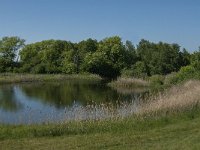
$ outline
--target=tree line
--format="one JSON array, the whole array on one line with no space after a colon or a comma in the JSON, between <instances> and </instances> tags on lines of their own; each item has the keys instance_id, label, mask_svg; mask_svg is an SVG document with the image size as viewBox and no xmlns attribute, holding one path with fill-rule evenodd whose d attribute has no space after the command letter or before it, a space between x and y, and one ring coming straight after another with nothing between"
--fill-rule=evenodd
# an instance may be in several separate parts
<instances>
[{"instance_id":1,"label":"tree line","mask_svg":"<svg viewBox=\"0 0 200 150\"><path fill-rule=\"evenodd\" d=\"M103 77L114 78L123 74L124 75L136 77L144 77L158 74L161 75L165 75L170 73L179 71L181 67L189 65L200 60L200 50L190 54L186 49L182 48L177 44L171 44L162 42L154 43L143 39L135 46L130 40L123 43L121 38L117 36L112 36L99 41L90 38L77 43L61 40L47 40L26 45L25 40L18 37L3 37L0 41L0 72L30 73L39 74L56 74L60 73L67 74L77 74L86 72L99 75Z\"/></svg>"}]
</instances>

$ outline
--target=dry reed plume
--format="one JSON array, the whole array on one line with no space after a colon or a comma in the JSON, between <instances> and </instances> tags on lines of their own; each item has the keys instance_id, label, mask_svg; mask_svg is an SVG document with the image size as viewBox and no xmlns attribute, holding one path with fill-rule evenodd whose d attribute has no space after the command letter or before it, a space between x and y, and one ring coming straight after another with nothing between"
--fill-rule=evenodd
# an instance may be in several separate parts
<instances>
[{"instance_id":1,"label":"dry reed plume","mask_svg":"<svg viewBox=\"0 0 200 150\"><path fill-rule=\"evenodd\" d=\"M121 102L117 107L112 104L108 105L101 104L101 105L97 104L85 106L81 107L82 106L75 107L75 109L73 109L72 114L77 115L72 119L77 120L96 120L111 119L122 118L130 116L134 114L137 115L145 117L145 116L157 114L159 115L162 111L165 112L175 112L182 111L186 108L193 109L200 101L200 81L195 81L191 80L181 85L177 85L167 90L161 94L153 95L155 96L150 96L145 99L141 97L137 97L132 100L132 102ZM65 118L69 118L71 117L67 117Z\"/></svg>"},{"instance_id":2,"label":"dry reed plume","mask_svg":"<svg viewBox=\"0 0 200 150\"><path fill-rule=\"evenodd\" d=\"M129 88L134 87L145 87L149 85L149 82L141 79L133 78L118 78L117 80L110 83L109 85L115 87L131 87Z\"/></svg>"},{"instance_id":3,"label":"dry reed plume","mask_svg":"<svg viewBox=\"0 0 200 150\"><path fill-rule=\"evenodd\" d=\"M182 110L185 108L191 108L191 109L195 106L200 102L200 81L195 81L191 80L189 81L188 81L182 85L175 86L166 91L162 94L161 94L154 98L150 98L150 100L147 100L149 101L142 104L141 105L140 110L137 112L140 114L149 114L163 111L170 112Z\"/></svg>"}]
</instances>

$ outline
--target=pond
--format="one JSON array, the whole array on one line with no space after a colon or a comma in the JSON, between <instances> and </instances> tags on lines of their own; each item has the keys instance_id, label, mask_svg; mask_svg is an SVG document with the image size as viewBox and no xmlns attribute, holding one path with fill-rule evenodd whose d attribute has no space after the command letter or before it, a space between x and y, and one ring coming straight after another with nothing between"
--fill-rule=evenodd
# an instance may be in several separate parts
<instances>
[{"instance_id":1,"label":"pond","mask_svg":"<svg viewBox=\"0 0 200 150\"><path fill-rule=\"evenodd\" d=\"M121 89L113 89L107 86L106 82L94 81L82 81L77 80L60 83L62 82L46 83L30 83L12 84L0 85L0 124L33 124L55 122L62 122L72 120L79 120L89 119L104 118L109 117L108 106L112 106L112 108L118 109L118 112L126 114L125 110L127 111L128 108L121 107L120 104L134 104L134 107L131 107L131 112L136 110L133 108L137 107L137 103L138 99L144 92L143 90L134 90L128 91Z\"/></svg>"}]
</instances>

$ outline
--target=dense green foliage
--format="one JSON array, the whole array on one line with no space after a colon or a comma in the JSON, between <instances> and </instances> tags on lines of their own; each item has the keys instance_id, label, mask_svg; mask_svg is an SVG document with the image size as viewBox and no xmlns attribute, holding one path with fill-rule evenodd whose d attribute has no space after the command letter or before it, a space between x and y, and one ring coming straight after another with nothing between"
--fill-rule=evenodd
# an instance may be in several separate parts
<instances>
[{"instance_id":1,"label":"dense green foliage","mask_svg":"<svg viewBox=\"0 0 200 150\"><path fill-rule=\"evenodd\" d=\"M115 77L119 75L121 70L128 64L126 57L126 51L122 42L121 43L121 39L118 37L113 37L111 38L107 38L99 42L97 51L96 51L93 53L88 53L85 58L84 65L86 71L93 73L98 74L105 77Z\"/></svg>"},{"instance_id":2,"label":"dense green foliage","mask_svg":"<svg viewBox=\"0 0 200 150\"><path fill-rule=\"evenodd\" d=\"M69 42L63 41L47 40L49 41L44 41L32 44L30 44L24 47L20 53L22 66L20 69L21 72L40 73L62 73L60 72L72 73L75 69L75 64L73 60L73 58L75 54L75 49L73 44Z\"/></svg>"},{"instance_id":3,"label":"dense green foliage","mask_svg":"<svg viewBox=\"0 0 200 150\"><path fill-rule=\"evenodd\" d=\"M169 74L165 75L154 75L150 77L146 78L148 79L151 86L153 90L157 90L160 91L162 89L168 88L174 85L181 84L185 82L185 81L192 80L200 80L200 62L196 61L192 61L191 64L186 66L182 67L181 68L178 72L173 72Z\"/></svg>"},{"instance_id":4,"label":"dense green foliage","mask_svg":"<svg viewBox=\"0 0 200 150\"><path fill-rule=\"evenodd\" d=\"M120 75L146 78L144 77L155 75L165 75L170 73L179 71L180 68L188 65L198 63L200 59L200 52L195 52L191 54L185 49L181 50L179 44L170 44L161 42L155 43L142 39L136 47L129 40L123 43L121 38L117 36L106 38L100 41L89 39L77 43L73 43L68 41L56 40L48 40L26 45L24 44L24 40L17 37L3 37L0 41L0 72L9 72L51 74L63 73L64 74L72 74L86 72L97 74L103 77L114 78Z\"/></svg>"},{"instance_id":5,"label":"dense green foliage","mask_svg":"<svg viewBox=\"0 0 200 150\"><path fill-rule=\"evenodd\" d=\"M18 66L17 65L18 59L18 53L20 49L24 46L24 42L26 42L18 37L3 37L0 41L0 72L6 72L13 71L14 67Z\"/></svg>"},{"instance_id":6,"label":"dense green foliage","mask_svg":"<svg viewBox=\"0 0 200 150\"><path fill-rule=\"evenodd\" d=\"M195 79L199 80L200 78L200 64L199 62L196 62L192 63L192 64L181 68L179 72L175 73L174 76L171 77L170 80L169 80L171 84L175 84L180 83L187 80L191 79Z\"/></svg>"}]
</instances>

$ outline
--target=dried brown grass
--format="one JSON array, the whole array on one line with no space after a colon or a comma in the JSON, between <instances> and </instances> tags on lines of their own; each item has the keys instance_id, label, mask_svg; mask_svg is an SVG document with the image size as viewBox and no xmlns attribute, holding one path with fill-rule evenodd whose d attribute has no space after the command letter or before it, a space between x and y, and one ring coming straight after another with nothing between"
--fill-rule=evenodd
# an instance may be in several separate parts
<instances>
[{"instance_id":1,"label":"dried brown grass","mask_svg":"<svg viewBox=\"0 0 200 150\"><path fill-rule=\"evenodd\" d=\"M155 97L152 97L147 101L142 104L141 104L138 114L149 114L158 112L158 113L163 111L168 112L176 112L180 110L180 111L186 108L191 108L191 109L195 106L197 106L200 101L200 81L191 80L184 83L185 84L175 86L167 90L161 94L159 94Z\"/></svg>"},{"instance_id":2,"label":"dried brown grass","mask_svg":"<svg viewBox=\"0 0 200 150\"><path fill-rule=\"evenodd\" d=\"M115 81L111 82L109 85L113 87L122 87L126 88L141 87L145 87L149 86L149 82L145 80L136 78L123 78L121 77L119 78Z\"/></svg>"}]
</instances>

